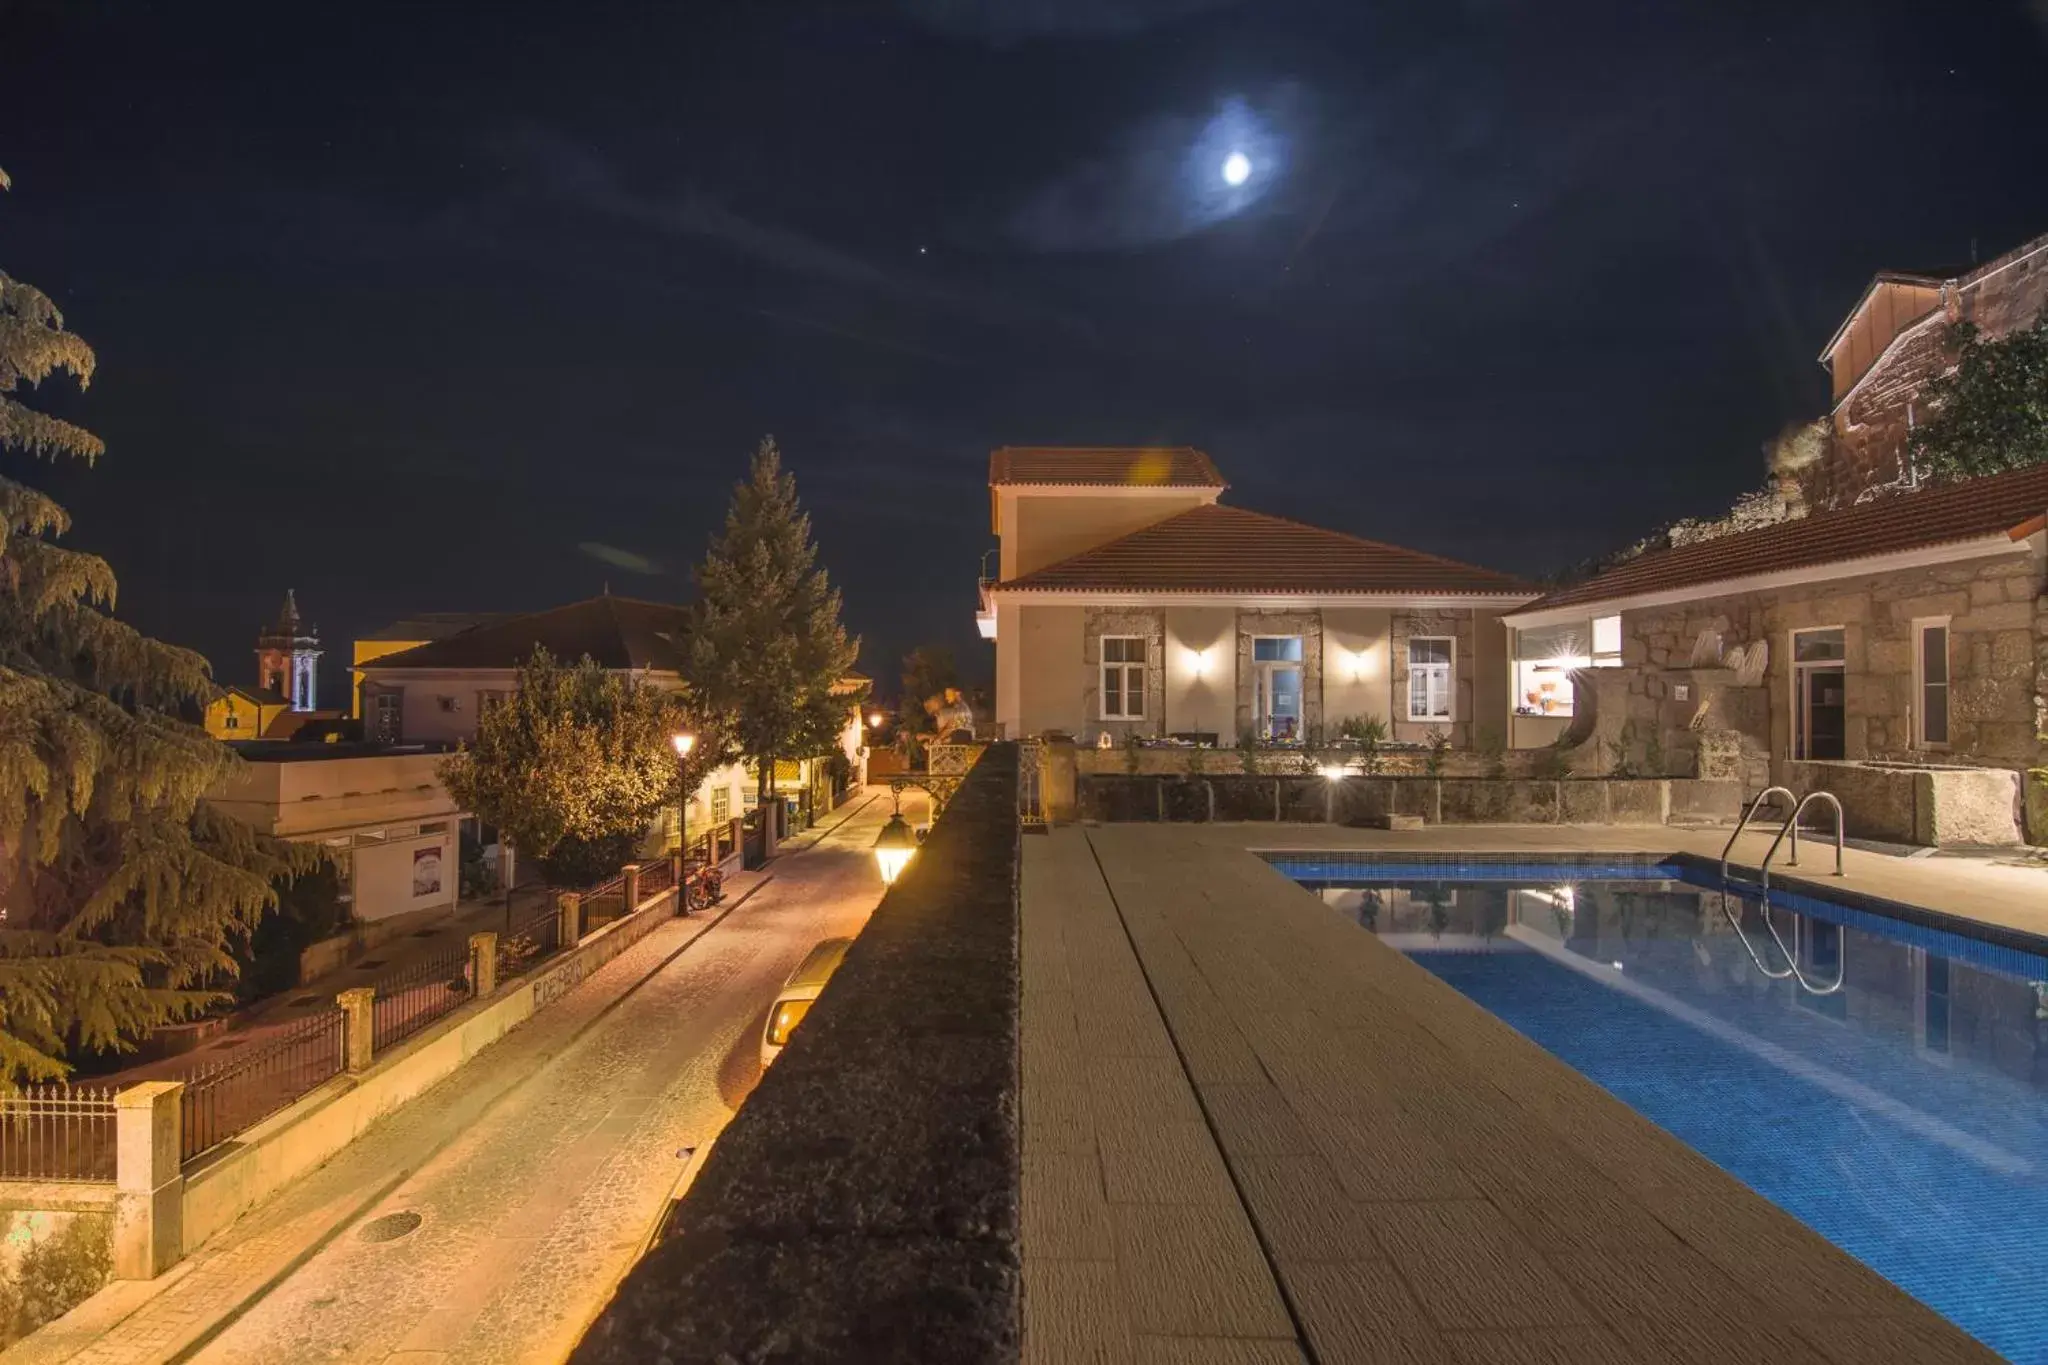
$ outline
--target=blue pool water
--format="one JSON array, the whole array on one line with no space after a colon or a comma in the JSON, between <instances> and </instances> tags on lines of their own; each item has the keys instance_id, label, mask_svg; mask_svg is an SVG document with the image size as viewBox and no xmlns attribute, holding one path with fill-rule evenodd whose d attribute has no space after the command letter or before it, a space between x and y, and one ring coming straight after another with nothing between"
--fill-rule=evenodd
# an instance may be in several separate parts
<instances>
[{"instance_id":1,"label":"blue pool water","mask_svg":"<svg viewBox=\"0 0 2048 1365\"><path fill-rule=\"evenodd\" d=\"M1762 970L1724 918L1715 874L1683 865L1394 864L1361 859L1295 858L1275 864L1332 905L2012 1361L2048 1362L2048 955L1804 897L1773 895L1773 920L1806 981L1780 979L1787 963L1752 899L1739 916Z\"/></svg>"}]
</instances>

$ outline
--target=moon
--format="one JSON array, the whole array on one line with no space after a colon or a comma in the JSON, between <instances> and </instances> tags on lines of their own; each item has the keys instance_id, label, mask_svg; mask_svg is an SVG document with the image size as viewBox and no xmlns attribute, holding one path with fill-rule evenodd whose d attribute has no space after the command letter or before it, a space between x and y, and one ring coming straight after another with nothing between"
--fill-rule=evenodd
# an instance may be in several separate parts
<instances>
[{"instance_id":1,"label":"moon","mask_svg":"<svg viewBox=\"0 0 2048 1365\"><path fill-rule=\"evenodd\" d=\"M1231 186L1243 185L1251 173L1251 161L1242 151L1233 151L1227 156L1222 165L1221 171L1224 181Z\"/></svg>"}]
</instances>

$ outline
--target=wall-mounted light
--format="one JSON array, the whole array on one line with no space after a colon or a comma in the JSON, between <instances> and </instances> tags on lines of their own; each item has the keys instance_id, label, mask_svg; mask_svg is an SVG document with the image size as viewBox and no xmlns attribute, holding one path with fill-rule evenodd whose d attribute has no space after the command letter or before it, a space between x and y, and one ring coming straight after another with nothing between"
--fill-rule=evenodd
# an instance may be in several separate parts
<instances>
[{"instance_id":1,"label":"wall-mounted light","mask_svg":"<svg viewBox=\"0 0 2048 1365\"><path fill-rule=\"evenodd\" d=\"M1188 664L1192 675L1197 678L1207 678L1210 667L1210 650L1190 650Z\"/></svg>"}]
</instances>

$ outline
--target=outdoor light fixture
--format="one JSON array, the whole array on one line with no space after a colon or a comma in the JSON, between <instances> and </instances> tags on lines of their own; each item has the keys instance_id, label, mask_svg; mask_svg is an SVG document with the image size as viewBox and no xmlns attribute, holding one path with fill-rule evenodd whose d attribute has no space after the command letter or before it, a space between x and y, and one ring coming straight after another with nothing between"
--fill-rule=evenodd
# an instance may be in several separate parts
<instances>
[{"instance_id":1,"label":"outdoor light fixture","mask_svg":"<svg viewBox=\"0 0 2048 1365\"><path fill-rule=\"evenodd\" d=\"M1345 779L1351 774L1351 769L1344 765L1331 764L1321 766L1318 770L1320 776L1327 780L1338 781Z\"/></svg>"},{"instance_id":2,"label":"outdoor light fixture","mask_svg":"<svg viewBox=\"0 0 2048 1365\"><path fill-rule=\"evenodd\" d=\"M1205 678L1209 670L1209 650L1190 650L1190 671L1195 678Z\"/></svg>"},{"instance_id":3,"label":"outdoor light fixture","mask_svg":"<svg viewBox=\"0 0 2048 1365\"><path fill-rule=\"evenodd\" d=\"M695 745L696 735L686 732L676 732L670 737L679 762L678 805L678 835L681 851L681 867L687 880L689 861L688 814L691 793L687 788L687 760ZM687 884L678 889L678 906L687 909L689 891Z\"/></svg>"},{"instance_id":4,"label":"outdoor light fixture","mask_svg":"<svg viewBox=\"0 0 2048 1365\"><path fill-rule=\"evenodd\" d=\"M899 813L893 813L876 840L874 850L879 871L885 886L893 884L917 850L918 844L910 829Z\"/></svg>"},{"instance_id":5,"label":"outdoor light fixture","mask_svg":"<svg viewBox=\"0 0 2048 1365\"><path fill-rule=\"evenodd\" d=\"M671 742L680 759L686 759L693 750L697 738L691 733L678 733L671 736Z\"/></svg>"},{"instance_id":6,"label":"outdoor light fixture","mask_svg":"<svg viewBox=\"0 0 2048 1365\"><path fill-rule=\"evenodd\" d=\"M870 714L867 719L869 727L877 729L884 723L885 717L882 712L877 711Z\"/></svg>"}]
</instances>

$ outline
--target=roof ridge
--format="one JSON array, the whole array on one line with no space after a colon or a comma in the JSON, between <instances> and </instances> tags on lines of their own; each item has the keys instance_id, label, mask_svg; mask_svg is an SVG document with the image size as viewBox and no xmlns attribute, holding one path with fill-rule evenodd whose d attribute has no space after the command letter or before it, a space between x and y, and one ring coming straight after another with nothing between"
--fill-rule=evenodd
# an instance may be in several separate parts
<instances>
[{"instance_id":1,"label":"roof ridge","mask_svg":"<svg viewBox=\"0 0 2048 1365\"><path fill-rule=\"evenodd\" d=\"M1227 506L1219 502L1207 506L1246 514L1371 546L1438 562L1449 566L1502 578L1517 586L1527 586L1512 575L1469 562L1392 542L1316 525L1278 514L1260 512L1255 509Z\"/></svg>"},{"instance_id":2,"label":"roof ridge","mask_svg":"<svg viewBox=\"0 0 2048 1365\"><path fill-rule=\"evenodd\" d=\"M1833 563L1853 563L1856 559L2012 533L2048 511L2048 463L1929 486L1870 502L1829 509L1728 534L1654 550L1618 563L1583 581L1548 592L1520 610L1591 603L1641 592L1697 587L1783 569ZM1952 527L1934 527L1929 535L1906 534L1899 543L1858 553L1833 553L1776 568L1752 568L1688 579L1658 587L1627 587L1625 582L1664 565L1694 561L1711 562L1745 546L1768 545L1772 537L1812 545L1838 526L1919 512L1922 522L1981 503L1989 503L1979 521ZM2029 489L2038 482L2041 509L2009 521L2010 512L1996 510L2001 495L2012 489ZM1625 585L1606 592L1594 591L1610 581Z\"/></svg>"}]
</instances>

